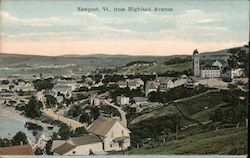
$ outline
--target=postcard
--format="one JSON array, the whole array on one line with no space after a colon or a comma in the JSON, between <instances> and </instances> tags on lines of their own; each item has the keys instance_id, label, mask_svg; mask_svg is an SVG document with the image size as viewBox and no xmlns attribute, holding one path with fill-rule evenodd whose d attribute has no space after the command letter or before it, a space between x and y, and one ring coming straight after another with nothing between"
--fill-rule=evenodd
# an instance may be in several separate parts
<instances>
[{"instance_id":1,"label":"postcard","mask_svg":"<svg viewBox=\"0 0 250 158\"><path fill-rule=\"evenodd\" d=\"M249 0L175 0L104 0L0 0L0 16L0 133L0 157L68 157L72 156L109 157L193 157L248 157L248 123L249 59Z\"/></svg>"}]
</instances>

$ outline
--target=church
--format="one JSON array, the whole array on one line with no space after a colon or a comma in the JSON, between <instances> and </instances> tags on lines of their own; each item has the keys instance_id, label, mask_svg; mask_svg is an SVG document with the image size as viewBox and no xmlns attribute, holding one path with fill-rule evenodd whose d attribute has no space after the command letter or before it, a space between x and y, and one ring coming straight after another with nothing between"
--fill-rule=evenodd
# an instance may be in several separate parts
<instances>
[{"instance_id":1,"label":"church","mask_svg":"<svg viewBox=\"0 0 250 158\"><path fill-rule=\"evenodd\" d=\"M196 48L193 53L193 64L194 76L198 77L207 78L217 78L221 77L221 75L226 67L227 67L227 60L228 56L214 56L208 57L204 55L203 56L199 54L198 50Z\"/></svg>"}]
</instances>

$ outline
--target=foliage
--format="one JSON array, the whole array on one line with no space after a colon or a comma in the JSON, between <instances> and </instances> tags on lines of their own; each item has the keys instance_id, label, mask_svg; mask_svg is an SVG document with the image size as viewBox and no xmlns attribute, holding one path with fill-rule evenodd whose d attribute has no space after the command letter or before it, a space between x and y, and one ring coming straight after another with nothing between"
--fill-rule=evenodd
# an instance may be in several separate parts
<instances>
[{"instance_id":1,"label":"foliage","mask_svg":"<svg viewBox=\"0 0 250 158\"><path fill-rule=\"evenodd\" d=\"M32 96L29 102L25 107L24 113L25 111L25 116L29 117L30 118L34 118L39 117L41 116L41 112L40 109L42 108L42 104L41 101L35 100L37 99L33 96Z\"/></svg>"},{"instance_id":2,"label":"foliage","mask_svg":"<svg viewBox=\"0 0 250 158\"><path fill-rule=\"evenodd\" d=\"M207 88L203 87L205 86L199 85L200 86L196 89L189 89L187 88L183 85L173 88L166 92L153 92L149 93L149 94L148 98L150 102L158 102L165 103L174 100L182 98L190 97L204 92L207 91Z\"/></svg>"},{"instance_id":3,"label":"foliage","mask_svg":"<svg viewBox=\"0 0 250 158\"><path fill-rule=\"evenodd\" d=\"M248 110L247 101L245 98L247 97L245 93L244 95L244 92L237 90L232 90L228 91L224 91L223 95L223 99L227 104L228 102L227 106L223 107L221 107L213 112L210 116L210 119L214 121L218 121L224 123L231 123L235 124L239 123L242 125L246 124L245 123L245 120L248 116L247 112ZM240 97L244 96L246 97L242 100L241 101Z\"/></svg>"},{"instance_id":4,"label":"foliage","mask_svg":"<svg viewBox=\"0 0 250 158\"><path fill-rule=\"evenodd\" d=\"M65 124L62 124L60 127L59 132L58 130L58 134L62 140L68 139L70 135L70 127Z\"/></svg>"},{"instance_id":5,"label":"foliage","mask_svg":"<svg viewBox=\"0 0 250 158\"><path fill-rule=\"evenodd\" d=\"M191 57L192 56L188 56L185 58L178 58L178 57L170 59L163 64L167 65L180 64L181 63L190 62L192 60Z\"/></svg>"},{"instance_id":6,"label":"foliage","mask_svg":"<svg viewBox=\"0 0 250 158\"><path fill-rule=\"evenodd\" d=\"M151 64L154 62L150 61L141 61L137 60L139 61L132 61L126 64L125 67L126 67L136 64Z\"/></svg>"},{"instance_id":7,"label":"foliage","mask_svg":"<svg viewBox=\"0 0 250 158\"><path fill-rule=\"evenodd\" d=\"M9 80L2 80L2 82L0 83L5 84L9 84L10 83Z\"/></svg>"},{"instance_id":8,"label":"foliage","mask_svg":"<svg viewBox=\"0 0 250 158\"><path fill-rule=\"evenodd\" d=\"M230 55L230 56L227 61L230 68L242 68L245 75L248 76L249 68L249 63L248 59L249 52L247 52L247 51L240 48L232 48L234 49L230 49L227 51Z\"/></svg>"},{"instance_id":9,"label":"foliage","mask_svg":"<svg viewBox=\"0 0 250 158\"><path fill-rule=\"evenodd\" d=\"M120 114L120 112L115 108L107 105L103 105L99 108L103 111L105 111L103 112L111 116L112 114L112 116L116 116L121 117Z\"/></svg>"},{"instance_id":10,"label":"foliage","mask_svg":"<svg viewBox=\"0 0 250 158\"><path fill-rule=\"evenodd\" d=\"M82 112L81 107L81 105L75 105L71 107L70 110L66 113L69 115L75 118L79 116Z\"/></svg>"},{"instance_id":11,"label":"foliage","mask_svg":"<svg viewBox=\"0 0 250 158\"><path fill-rule=\"evenodd\" d=\"M176 131L176 124L179 124L181 119L179 115L170 115L168 116L162 116L155 118L148 119L135 124L132 124L128 126L131 132L131 140L132 146L136 146L139 142L140 144L142 140L148 138L157 138L162 135L167 135L170 133L175 133Z\"/></svg>"},{"instance_id":12,"label":"foliage","mask_svg":"<svg viewBox=\"0 0 250 158\"><path fill-rule=\"evenodd\" d=\"M0 137L0 147L6 147L19 145L24 144L22 145L27 144L28 144L28 141L26 136L25 133L24 133L20 131L14 135L10 140L6 138L2 139Z\"/></svg>"},{"instance_id":13,"label":"foliage","mask_svg":"<svg viewBox=\"0 0 250 158\"><path fill-rule=\"evenodd\" d=\"M52 83L52 79L48 78L49 79L42 79L44 80L39 79L34 81L33 80L34 86L37 90L38 91L40 91L44 89L47 90L51 90L53 88L54 84Z\"/></svg>"},{"instance_id":14,"label":"foliage","mask_svg":"<svg viewBox=\"0 0 250 158\"><path fill-rule=\"evenodd\" d=\"M77 137L82 136L88 133L86 129L83 127L79 127L77 128L76 128L75 132L70 136L72 137Z\"/></svg>"},{"instance_id":15,"label":"foliage","mask_svg":"<svg viewBox=\"0 0 250 158\"><path fill-rule=\"evenodd\" d=\"M53 107L57 104L58 104L57 100L54 96L50 95L45 95L46 99L46 106L49 108Z\"/></svg>"},{"instance_id":16,"label":"foliage","mask_svg":"<svg viewBox=\"0 0 250 158\"><path fill-rule=\"evenodd\" d=\"M142 90L138 88L136 89L130 90L129 87L123 88L119 88L119 87L117 88L113 91L110 92L110 95L113 100L116 100L116 97L119 96L123 95L131 98L134 97L142 97L145 95L140 91Z\"/></svg>"},{"instance_id":17,"label":"foliage","mask_svg":"<svg viewBox=\"0 0 250 158\"><path fill-rule=\"evenodd\" d=\"M197 155L195 154L204 155L208 154L217 155L221 154L226 155L246 155L247 153L247 129L245 128L230 128L228 129L220 129L217 131L211 131L203 133L198 134L181 140L177 141L168 142L167 144L163 144L155 147L147 148L134 149L126 152L126 154L133 155L141 154L142 155L150 154L159 155L177 154L178 155L182 154L185 155L190 154Z\"/></svg>"},{"instance_id":18,"label":"foliage","mask_svg":"<svg viewBox=\"0 0 250 158\"><path fill-rule=\"evenodd\" d=\"M52 140L49 140L46 145L45 147L45 151L47 155L53 155L53 153L51 151L52 144Z\"/></svg>"},{"instance_id":19,"label":"foliage","mask_svg":"<svg viewBox=\"0 0 250 158\"><path fill-rule=\"evenodd\" d=\"M80 116L79 121L79 122L83 123L87 123L89 125L91 122L91 117L88 115L90 114L84 113Z\"/></svg>"},{"instance_id":20,"label":"foliage","mask_svg":"<svg viewBox=\"0 0 250 158\"><path fill-rule=\"evenodd\" d=\"M41 148L37 148L34 153L36 155L43 155L43 150Z\"/></svg>"}]
</instances>

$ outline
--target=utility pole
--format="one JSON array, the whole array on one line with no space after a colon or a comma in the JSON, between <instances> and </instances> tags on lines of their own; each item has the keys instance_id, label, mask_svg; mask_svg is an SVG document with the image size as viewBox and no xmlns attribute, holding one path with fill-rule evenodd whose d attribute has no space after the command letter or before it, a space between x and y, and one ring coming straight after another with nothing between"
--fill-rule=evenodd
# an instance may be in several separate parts
<instances>
[{"instance_id":1,"label":"utility pole","mask_svg":"<svg viewBox=\"0 0 250 158\"><path fill-rule=\"evenodd\" d=\"M176 140L178 140L178 124L176 124Z\"/></svg>"}]
</instances>

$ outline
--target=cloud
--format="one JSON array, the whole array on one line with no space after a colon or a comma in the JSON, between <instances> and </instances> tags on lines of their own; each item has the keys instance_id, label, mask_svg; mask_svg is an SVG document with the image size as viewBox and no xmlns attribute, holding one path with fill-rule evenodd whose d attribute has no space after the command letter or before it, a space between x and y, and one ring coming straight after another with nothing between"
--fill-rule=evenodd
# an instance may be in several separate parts
<instances>
[{"instance_id":1,"label":"cloud","mask_svg":"<svg viewBox=\"0 0 250 158\"><path fill-rule=\"evenodd\" d=\"M55 32L52 31L33 33L7 34L3 35L7 40L21 41L25 40L36 41L79 41L94 40L98 41L103 40L118 40L122 41L135 40L184 40L197 42L198 41L216 42L231 41L229 42L238 41L242 41L247 40L241 35L237 34L221 23L215 25L214 22L222 22L223 14L219 13L209 13L199 10L187 10L174 15L172 14L160 14L149 12L144 12L134 13L133 19L129 16L120 17L116 16L98 15L93 13L83 12L74 12L72 15L72 19L68 19L60 17L36 18L32 18L28 19L15 17L6 12L1 11L1 19L3 16L4 23L17 25L42 26L50 27L51 26L76 26L81 29L77 31Z\"/></svg>"},{"instance_id":2,"label":"cloud","mask_svg":"<svg viewBox=\"0 0 250 158\"><path fill-rule=\"evenodd\" d=\"M28 26L40 26L44 27L57 26L72 26L80 23L72 19L63 18L59 17L55 17L41 18L18 18L12 15L5 11L0 11L1 18L2 22L2 25L14 25L21 26L19 25Z\"/></svg>"}]
</instances>

